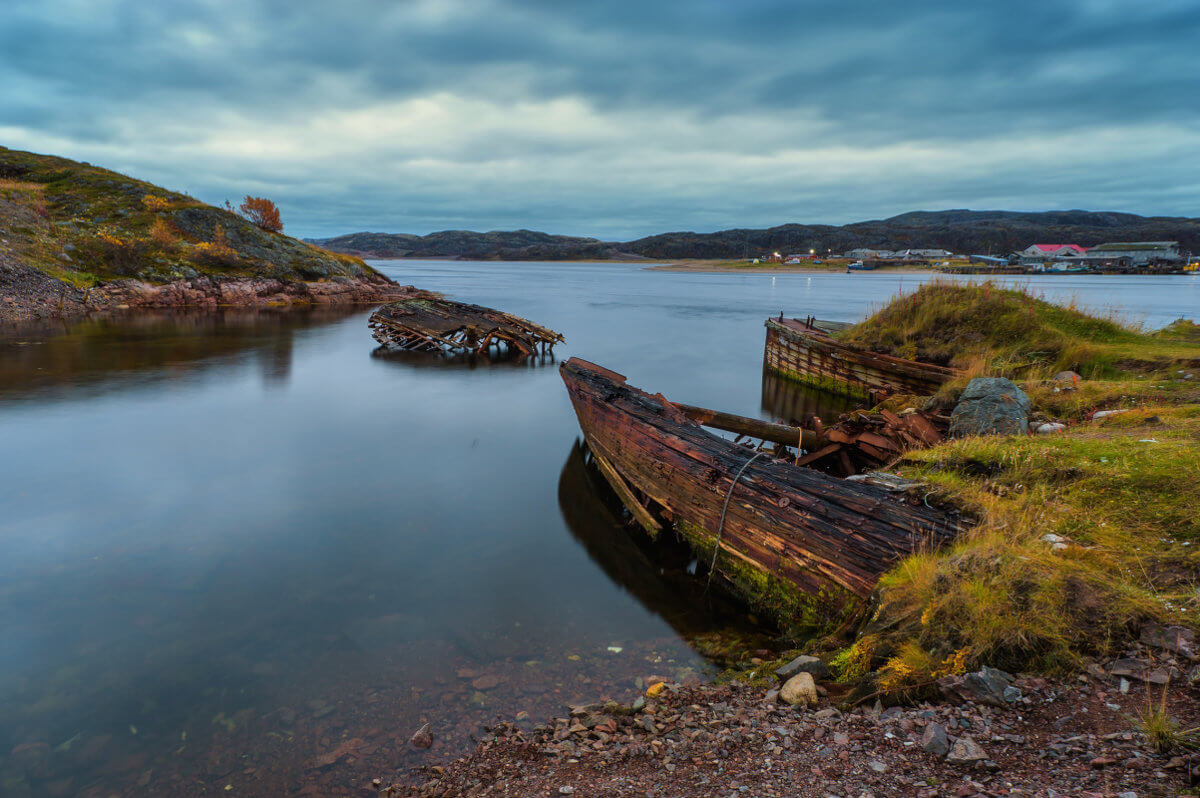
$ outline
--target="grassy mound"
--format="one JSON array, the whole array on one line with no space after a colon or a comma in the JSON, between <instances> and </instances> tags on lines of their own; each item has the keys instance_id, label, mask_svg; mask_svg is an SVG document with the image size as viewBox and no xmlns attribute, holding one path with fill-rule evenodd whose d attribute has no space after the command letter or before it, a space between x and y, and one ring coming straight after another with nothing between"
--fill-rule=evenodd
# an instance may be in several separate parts
<instances>
[{"instance_id":1,"label":"grassy mound","mask_svg":"<svg viewBox=\"0 0 1200 798\"><path fill-rule=\"evenodd\" d=\"M1003 288L991 283L966 284L934 280L912 294L898 297L872 316L838 335L844 342L893 355L962 368L973 373L1023 378L1045 377L1062 370L1074 370L1086 378L1113 377L1125 372L1163 369L1180 360L1196 359L1196 324L1182 321L1158 333L1148 334L1116 320L1089 315L1076 308L1051 304L1026 292Z\"/></svg>"},{"instance_id":2,"label":"grassy mound","mask_svg":"<svg viewBox=\"0 0 1200 798\"><path fill-rule=\"evenodd\" d=\"M926 688L939 676L984 663L1017 670L1063 671L1117 653L1148 619L1200 627L1200 519L1194 511L1195 476L1200 470L1200 326L1183 320L1152 334L996 286L933 283L895 301L847 333L846 339L875 349L957 365L972 374L1004 375L1018 380L1033 400L1034 412L1069 423L1066 432L1052 435L968 438L909 453L898 471L929 485L930 494L978 521L954 546L906 558L880 581L878 612L853 644L834 660L848 681L873 671L876 688L889 692ZM1072 390L1042 377L1068 367L1086 378ZM1126 412L1092 421L1096 409L1120 409Z\"/></svg>"},{"instance_id":3,"label":"grassy mound","mask_svg":"<svg viewBox=\"0 0 1200 798\"><path fill-rule=\"evenodd\" d=\"M358 277L375 273L359 258L332 253L285 235L264 231L233 212L207 205L188 196L88 164L0 147L0 241L0 255L85 289L111 279L134 277L155 284L204 275L219 277L267 277L285 280L319 280L337 276Z\"/></svg>"}]
</instances>

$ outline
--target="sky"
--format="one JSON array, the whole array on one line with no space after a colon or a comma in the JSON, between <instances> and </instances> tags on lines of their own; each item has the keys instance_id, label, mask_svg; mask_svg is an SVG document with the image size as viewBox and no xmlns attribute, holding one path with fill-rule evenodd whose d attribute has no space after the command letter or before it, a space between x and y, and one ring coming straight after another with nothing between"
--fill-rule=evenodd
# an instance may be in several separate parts
<instances>
[{"instance_id":1,"label":"sky","mask_svg":"<svg viewBox=\"0 0 1200 798\"><path fill-rule=\"evenodd\" d=\"M313 237L360 231L425 233L445 229L531 229L620 240L666 231L761 227L793 222L838 224L920 210L955 208L1029 210L1079 208L1200 217L1200 0L909 0L684 0L395 0L3 0L0 10L0 145L89 161L216 203L260 194L278 202L288 234Z\"/></svg>"}]
</instances>

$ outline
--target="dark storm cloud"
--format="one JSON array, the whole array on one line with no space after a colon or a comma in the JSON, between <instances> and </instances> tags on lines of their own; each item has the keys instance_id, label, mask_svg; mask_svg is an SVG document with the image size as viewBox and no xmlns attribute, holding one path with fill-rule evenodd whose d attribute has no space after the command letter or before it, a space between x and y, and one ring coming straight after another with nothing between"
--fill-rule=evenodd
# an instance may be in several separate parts
<instances>
[{"instance_id":1,"label":"dark storm cloud","mask_svg":"<svg viewBox=\"0 0 1200 798\"><path fill-rule=\"evenodd\" d=\"M0 143L87 159L217 201L252 191L277 198L292 233L323 234L366 228L414 231L529 226L564 232L625 236L660 230L811 221L841 222L922 207L1089 207L1193 215L1200 196L1199 7L1193 0L1052 0L979 4L956 2L612 2L581 4L545 0L287 1L8 0L0 24Z\"/></svg>"}]
</instances>

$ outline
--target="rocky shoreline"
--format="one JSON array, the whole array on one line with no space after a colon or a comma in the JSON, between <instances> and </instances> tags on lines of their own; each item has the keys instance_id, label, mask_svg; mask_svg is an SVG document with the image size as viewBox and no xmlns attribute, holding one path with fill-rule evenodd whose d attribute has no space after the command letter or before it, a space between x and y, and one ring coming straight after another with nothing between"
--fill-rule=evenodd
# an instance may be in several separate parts
<instances>
[{"instance_id":1,"label":"rocky shoreline","mask_svg":"<svg viewBox=\"0 0 1200 798\"><path fill-rule=\"evenodd\" d=\"M275 278L202 276L159 284L133 279L112 280L90 289L82 289L29 267L0 260L0 324L52 318L67 318L91 313L140 309L188 308L193 309L276 307L306 307L389 301L424 293L412 286L402 286L377 273L354 277L338 275L319 281L282 280Z\"/></svg>"},{"instance_id":2,"label":"rocky shoreline","mask_svg":"<svg viewBox=\"0 0 1200 798\"><path fill-rule=\"evenodd\" d=\"M570 714L535 727L527 718L494 726L471 754L444 765L375 779L362 793L391 796L564 795L593 796L880 796L1112 796L1130 798L1186 794L1200 776L1200 756L1183 746L1167 751L1142 727L1147 711L1160 706L1186 730L1200 723L1193 650L1160 649L1161 635L1105 665L1093 664L1074 678L1015 677L990 668L942 680L937 700L886 708L877 701L855 707L833 705L832 690L817 686L811 698L786 688L797 679L812 683L796 661L780 669L782 687L764 688L760 680L717 685L656 683L631 707L610 702L570 708ZM409 746L437 752L427 726L414 735ZM824 677L820 666L807 669Z\"/></svg>"}]
</instances>

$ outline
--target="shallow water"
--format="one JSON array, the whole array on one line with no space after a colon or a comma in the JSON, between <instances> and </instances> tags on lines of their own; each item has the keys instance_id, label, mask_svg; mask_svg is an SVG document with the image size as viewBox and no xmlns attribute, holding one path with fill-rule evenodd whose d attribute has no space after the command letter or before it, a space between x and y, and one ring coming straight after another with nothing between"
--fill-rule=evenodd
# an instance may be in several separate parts
<instances>
[{"instance_id":1,"label":"shallow water","mask_svg":"<svg viewBox=\"0 0 1200 798\"><path fill-rule=\"evenodd\" d=\"M272 794L335 794L461 750L484 722L525 712L536 720L570 701L632 697L648 675L705 676L714 667L695 650L728 634L762 631L717 592L705 594L687 553L629 532L577 445L578 429L554 363L445 362L376 353L361 311L166 314L28 328L0 337L0 758L0 795ZM632 384L690 403L787 420L840 411L841 401L762 378L763 318L780 312L849 321L921 279L910 275L718 275L650 272L628 264L384 263L379 267L398 280L524 315L567 335L555 356L580 355L626 374ZM1156 327L1200 308L1200 278L1052 277L1014 281L1094 309L1112 307ZM437 741L428 754L408 749L407 736L430 721Z\"/></svg>"}]
</instances>

